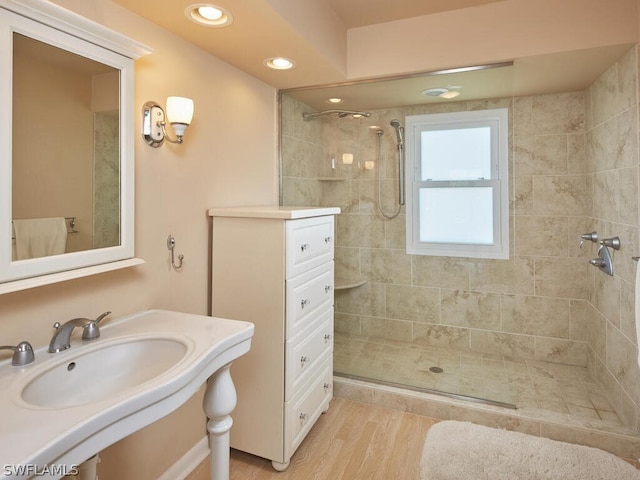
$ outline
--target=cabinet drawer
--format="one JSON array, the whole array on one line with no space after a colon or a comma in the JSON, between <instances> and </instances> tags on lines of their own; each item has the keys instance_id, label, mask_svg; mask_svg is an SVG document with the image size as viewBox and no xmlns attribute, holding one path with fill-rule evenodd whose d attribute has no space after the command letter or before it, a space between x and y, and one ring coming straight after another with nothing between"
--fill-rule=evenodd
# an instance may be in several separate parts
<instances>
[{"instance_id":1,"label":"cabinet drawer","mask_svg":"<svg viewBox=\"0 0 640 480\"><path fill-rule=\"evenodd\" d=\"M294 340L286 341L286 351L285 396L285 400L290 400L310 376L316 375L321 363L325 356L333 351L333 307L322 313L322 323L309 334L298 335Z\"/></svg>"},{"instance_id":2,"label":"cabinet drawer","mask_svg":"<svg viewBox=\"0 0 640 480\"><path fill-rule=\"evenodd\" d=\"M321 311L334 305L334 267L332 261L296 277L286 283L286 340L292 339L314 320Z\"/></svg>"},{"instance_id":3,"label":"cabinet drawer","mask_svg":"<svg viewBox=\"0 0 640 480\"><path fill-rule=\"evenodd\" d=\"M289 459L321 414L328 409L329 403L332 397L333 384L332 365L332 360L329 356L323 363L321 373L311 382L305 385L304 389L291 401L285 403L285 458Z\"/></svg>"},{"instance_id":4,"label":"cabinet drawer","mask_svg":"<svg viewBox=\"0 0 640 480\"><path fill-rule=\"evenodd\" d=\"M290 278L328 261L333 260L334 256L334 219L333 215L295 220L286 221L286 278Z\"/></svg>"}]
</instances>

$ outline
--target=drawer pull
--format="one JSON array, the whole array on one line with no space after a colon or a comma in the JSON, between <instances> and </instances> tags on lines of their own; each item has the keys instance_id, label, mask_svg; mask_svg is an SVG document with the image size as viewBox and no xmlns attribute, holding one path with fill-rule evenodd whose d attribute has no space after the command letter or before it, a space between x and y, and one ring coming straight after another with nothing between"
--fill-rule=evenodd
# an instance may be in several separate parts
<instances>
[{"instance_id":1,"label":"drawer pull","mask_svg":"<svg viewBox=\"0 0 640 480\"><path fill-rule=\"evenodd\" d=\"M304 367L305 363L309 361L309 358L306 356L301 356L300 360L301 366L302 367Z\"/></svg>"},{"instance_id":2,"label":"drawer pull","mask_svg":"<svg viewBox=\"0 0 640 480\"><path fill-rule=\"evenodd\" d=\"M325 285L325 288L324 286L325 293L329 293L332 289L332 286L330 285Z\"/></svg>"},{"instance_id":3,"label":"drawer pull","mask_svg":"<svg viewBox=\"0 0 640 480\"><path fill-rule=\"evenodd\" d=\"M308 299L302 299L300 303L301 305L301 309L302 309L306 308L304 307L310 304L310 300Z\"/></svg>"},{"instance_id":4,"label":"drawer pull","mask_svg":"<svg viewBox=\"0 0 640 480\"><path fill-rule=\"evenodd\" d=\"M324 240L325 242L326 243L330 243L332 241L332 237L331 236L327 236L327 238L326 236Z\"/></svg>"},{"instance_id":5,"label":"drawer pull","mask_svg":"<svg viewBox=\"0 0 640 480\"><path fill-rule=\"evenodd\" d=\"M302 252L303 252L309 249L310 248L310 244L305 244L307 243L303 244L302 243L301 248L300 246Z\"/></svg>"},{"instance_id":6,"label":"drawer pull","mask_svg":"<svg viewBox=\"0 0 640 480\"><path fill-rule=\"evenodd\" d=\"M299 418L302 422L308 421L307 420L309 416L307 415L309 414L304 413L300 413Z\"/></svg>"},{"instance_id":7,"label":"drawer pull","mask_svg":"<svg viewBox=\"0 0 640 480\"><path fill-rule=\"evenodd\" d=\"M331 390L332 386L331 383L324 383L324 385L323 386L325 391L327 391Z\"/></svg>"},{"instance_id":8,"label":"drawer pull","mask_svg":"<svg viewBox=\"0 0 640 480\"><path fill-rule=\"evenodd\" d=\"M330 339L331 341L332 336L329 334L325 334L324 337L325 342L329 341Z\"/></svg>"}]
</instances>

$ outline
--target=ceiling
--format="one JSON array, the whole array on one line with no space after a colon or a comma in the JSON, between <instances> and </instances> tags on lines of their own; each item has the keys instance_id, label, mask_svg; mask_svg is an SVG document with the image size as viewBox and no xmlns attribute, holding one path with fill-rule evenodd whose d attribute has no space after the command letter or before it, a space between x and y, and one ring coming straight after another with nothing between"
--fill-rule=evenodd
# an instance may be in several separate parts
<instances>
[{"instance_id":1,"label":"ceiling","mask_svg":"<svg viewBox=\"0 0 640 480\"><path fill-rule=\"evenodd\" d=\"M437 13L482 5L497 2L501 0L384 0L324 0L340 18L347 28L359 27Z\"/></svg>"},{"instance_id":2,"label":"ceiling","mask_svg":"<svg viewBox=\"0 0 640 480\"><path fill-rule=\"evenodd\" d=\"M296 11L299 0L212 0L214 4L229 10L233 16L233 24L223 28L210 28L197 25L184 15L185 8L201 0L155 0L151 9L148 0L114 0L115 2L268 84L290 94L316 110L333 109L364 110L442 101L440 97L426 97L419 93L426 88L459 86L461 94L456 100L528 95L581 90L587 87L628 49L630 44L515 59L512 66L444 75L419 74L404 78L365 82L349 85L343 65L331 63L331 55L310 40L313 35L306 31L327 21L341 27L337 30L345 35L348 29L459 9L476 7L505 0L320 0L303 4L318 6L317 17L309 19L309 10ZM264 59L275 56L285 56L296 60L296 67L288 71L274 71L263 66ZM329 96L340 96L346 100L336 108L325 102ZM330 88L305 88L310 85L335 85Z\"/></svg>"},{"instance_id":3,"label":"ceiling","mask_svg":"<svg viewBox=\"0 0 640 480\"><path fill-rule=\"evenodd\" d=\"M338 26L346 44L346 31L350 28L398 20L446 11L483 5L504 0L318 0L304 5L317 5L316 18L307 19L310 10L296 11L292 7L303 0L209 0L214 4L229 10L233 17L233 24L223 28L211 28L198 25L187 18L183 11L190 5L199 3L203 0L153 0L151 9L149 0L113 0L123 7L143 17L276 88L290 88L308 85L319 85L347 81L344 65L335 65L320 45L314 43L310 30L327 20ZM262 65L265 58L284 56L296 60L296 67L289 71L273 71Z\"/></svg>"}]
</instances>

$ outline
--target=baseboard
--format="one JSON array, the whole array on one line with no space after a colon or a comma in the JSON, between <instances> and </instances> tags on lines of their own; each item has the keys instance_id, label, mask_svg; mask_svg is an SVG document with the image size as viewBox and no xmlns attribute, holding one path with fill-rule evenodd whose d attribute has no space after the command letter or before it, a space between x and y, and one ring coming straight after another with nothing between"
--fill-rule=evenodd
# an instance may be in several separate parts
<instances>
[{"instance_id":1,"label":"baseboard","mask_svg":"<svg viewBox=\"0 0 640 480\"><path fill-rule=\"evenodd\" d=\"M210 455L210 450L207 435L199 441L185 454L158 478L158 480L183 480L199 465Z\"/></svg>"}]
</instances>

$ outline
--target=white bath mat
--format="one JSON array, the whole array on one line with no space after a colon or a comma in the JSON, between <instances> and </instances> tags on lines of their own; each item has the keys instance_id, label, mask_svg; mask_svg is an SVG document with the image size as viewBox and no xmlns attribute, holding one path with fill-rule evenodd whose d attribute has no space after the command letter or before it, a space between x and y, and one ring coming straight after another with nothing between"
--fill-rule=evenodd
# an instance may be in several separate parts
<instances>
[{"instance_id":1,"label":"white bath mat","mask_svg":"<svg viewBox=\"0 0 640 480\"><path fill-rule=\"evenodd\" d=\"M443 421L432 426L428 432L421 459L421 480L640 480L640 471L628 463L613 455L598 449L556 441L539 437L457 421Z\"/></svg>"}]
</instances>

